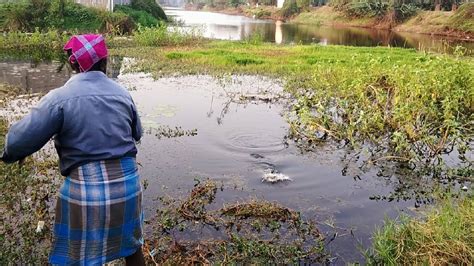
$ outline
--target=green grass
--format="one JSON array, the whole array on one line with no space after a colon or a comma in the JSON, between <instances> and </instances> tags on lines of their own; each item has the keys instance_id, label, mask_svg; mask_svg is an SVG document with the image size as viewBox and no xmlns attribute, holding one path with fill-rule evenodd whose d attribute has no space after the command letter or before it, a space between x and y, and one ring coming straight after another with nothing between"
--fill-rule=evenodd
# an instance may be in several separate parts
<instances>
[{"instance_id":1,"label":"green grass","mask_svg":"<svg viewBox=\"0 0 474 266\"><path fill-rule=\"evenodd\" d=\"M129 16L133 19L135 23L139 24L142 26L146 27L150 27L155 26L159 24L159 20L154 17L149 13L145 11L141 10L136 10L132 8L129 6L124 5L120 5L115 8L115 12L120 12L125 14Z\"/></svg>"},{"instance_id":2,"label":"green grass","mask_svg":"<svg viewBox=\"0 0 474 266\"><path fill-rule=\"evenodd\" d=\"M474 34L474 3L467 3L463 5L454 13L454 15L449 18L449 24L452 28Z\"/></svg>"},{"instance_id":3,"label":"green grass","mask_svg":"<svg viewBox=\"0 0 474 266\"><path fill-rule=\"evenodd\" d=\"M458 35L461 31L461 35L474 36L474 3L468 3L463 5L455 12L435 11L420 11L418 14L397 27L396 30L402 31L422 33L433 34Z\"/></svg>"},{"instance_id":4,"label":"green grass","mask_svg":"<svg viewBox=\"0 0 474 266\"><path fill-rule=\"evenodd\" d=\"M376 19L367 17L351 18L344 14L343 12L337 11L333 8L329 6L324 6L322 7L314 8L307 11L308 12L303 12L296 16L291 22L302 24L306 24L320 26L318 25L333 26L341 26L364 27L370 27L376 24Z\"/></svg>"},{"instance_id":5,"label":"green grass","mask_svg":"<svg viewBox=\"0 0 474 266\"><path fill-rule=\"evenodd\" d=\"M451 198L443 199L437 206L427 213L426 217L422 219L416 219L402 218L400 222L388 220L383 227L375 233L373 247L373 253L372 264L383 265L471 265L474 261L474 199L471 194L471 197L456 201Z\"/></svg>"},{"instance_id":6,"label":"green grass","mask_svg":"<svg viewBox=\"0 0 474 266\"><path fill-rule=\"evenodd\" d=\"M177 28L170 28L165 24L160 24L155 27L139 27L132 35L132 39L136 45L143 47L147 47L151 46L155 47L160 46L178 46L196 44L202 42L201 32L194 30L184 32Z\"/></svg>"},{"instance_id":7,"label":"green grass","mask_svg":"<svg viewBox=\"0 0 474 266\"><path fill-rule=\"evenodd\" d=\"M9 58L30 59L38 61L45 60L65 60L65 55L62 49L65 44L71 36L71 34L61 33L55 30L51 30L45 33L41 33L38 30L30 34L19 32L12 32L0 36L0 57L5 58Z\"/></svg>"}]
</instances>

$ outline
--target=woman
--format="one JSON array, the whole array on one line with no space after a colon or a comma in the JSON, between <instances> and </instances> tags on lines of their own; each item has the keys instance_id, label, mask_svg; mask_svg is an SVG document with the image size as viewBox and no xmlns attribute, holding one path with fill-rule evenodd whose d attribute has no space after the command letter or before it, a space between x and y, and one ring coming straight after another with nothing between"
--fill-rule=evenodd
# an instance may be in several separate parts
<instances>
[{"instance_id":1,"label":"woman","mask_svg":"<svg viewBox=\"0 0 474 266\"><path fill-rule=\"evenodd\" d=\"M107 48L102 35L75 35L63 48L68 53L70 66L79 74L72 77L63 87L49 92L27 116L12 126L6 137L5 147L1 159L8 164L19 161L39 150L53 137L60 160L61 175L67 176L60 190L56 206L53 247L49 260L50 264L69 265L99 265L125 256L127 265L145 265L141 248L143 243L142 232L143 217L141 202L142 192L135 159L137 152L135 143L140 140L142 133L140 121L135 105L129 93L121 86L106 76Z\"/></svg>"}]
</instances>

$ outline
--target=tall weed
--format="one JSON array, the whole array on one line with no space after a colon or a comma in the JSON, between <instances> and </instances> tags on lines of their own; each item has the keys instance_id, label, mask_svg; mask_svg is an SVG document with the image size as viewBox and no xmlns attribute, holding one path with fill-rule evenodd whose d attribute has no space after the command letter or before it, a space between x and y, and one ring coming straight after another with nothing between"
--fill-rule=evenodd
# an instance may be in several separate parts
<instances>
[{"instance_id":1,"label":"tall weed","mask_svg":"<svg viewBox=\"0 0 474 266\"><path fill-rule=\"evenodd\" d=\"M134 41L137 45L144 46L173 46L199 43L202 39L202 34L198 29L184 30L174 27L169 27L165 24L161 24L155 27L147 27L139 26L138 30L134 32L132 37Z\"/></svg>"}]
</instances>

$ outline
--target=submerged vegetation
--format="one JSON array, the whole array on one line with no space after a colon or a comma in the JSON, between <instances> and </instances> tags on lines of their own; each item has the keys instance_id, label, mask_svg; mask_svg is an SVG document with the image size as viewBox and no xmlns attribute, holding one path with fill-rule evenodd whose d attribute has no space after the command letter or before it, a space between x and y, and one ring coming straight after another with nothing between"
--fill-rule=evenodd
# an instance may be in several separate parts
<instances>
[{"instance_id":1,"label":"submerged vegetation","mask_svg":"<svg viewBox=\"0 0 474 266\"><path fill-rule=\"evenodd\" d=\"M254 199L246 202L230 203L219 209L211 209L218 193L218 184L210 180L202 182L198 181L187 198L180 200L167 197L160 198L164 206L158 210L156 216L152 219L155 223L153 240L148 241L145 250L149 261L161 264L232 264L237 263L264 264L270 261L288 264L303 262L310 263L323 262L326 257L324 250L324 238L317 228L315 222L303 218L300 214L277 203ZM210 239L200 238L196 240L186 239L187 235L204 230L211 230L214 237Z\"/></svg>"},{"instance_id":2,"label":"submerged vegetation","mask_svg":"<svg viewBox=\"0 0 474 266\"><path fill-rule=\"evenodd\" d=\"M0 241L2 245L0 251L0 265L7 265L13 262L28 264L41 264L47 260L48 250L51 243L51 231L54 214L50 208L52 199L54 200L57 189L62 181L57 174L58 169L56 161L49 156L40 156L36 159L29 158L22 164L14 164L8 165L0 162L0 191L2 191L0 198ZM19 93L19 89L0 84L0 108L3 108L7 101ZM0 135L4 136L9 124L5 117L0 117ZM41 221L45 223L44 228L36 233L37 224ZM1 137L0 142L0 147L3 147L5 138Z\"/></svg>"}]
</instances>

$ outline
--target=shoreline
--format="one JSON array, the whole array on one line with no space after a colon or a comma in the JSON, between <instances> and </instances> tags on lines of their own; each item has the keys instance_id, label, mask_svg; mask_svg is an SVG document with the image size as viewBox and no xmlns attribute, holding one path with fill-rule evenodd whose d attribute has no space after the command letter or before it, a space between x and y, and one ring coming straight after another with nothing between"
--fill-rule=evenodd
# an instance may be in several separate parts
<instances>
[{"instance_id":1,"label":"shoreline","mask_svg":"<svg viewBox=\"0 0 474 266\"><path fill-rule=\"evenodd\" d=\"M208 7L199 8L192 5L186 5L183 10L187 11L210 12L236 16L243 16L249 18L265 20L282 21L285 23L320 26L337 27L348 27L390 31L397 33L409 33L451 38L459 41L474 42L474 32L463 31L449 28L447 25L432 25L434 28L419 26L412 22L418 20L427 13L433 13L437 11L424 11L401 23L392 24L381 19L373 18L349 18L327 6L312 8L310 10L289 18L282 18L275 13L280 9L273 7L252 7L244 6L224 8ZM453 12L444 12L444 15L451 15ZM263 15L257 17L254 13ZM328 14L321 15L324 11Z\"/></svg>"}]
</instances>

